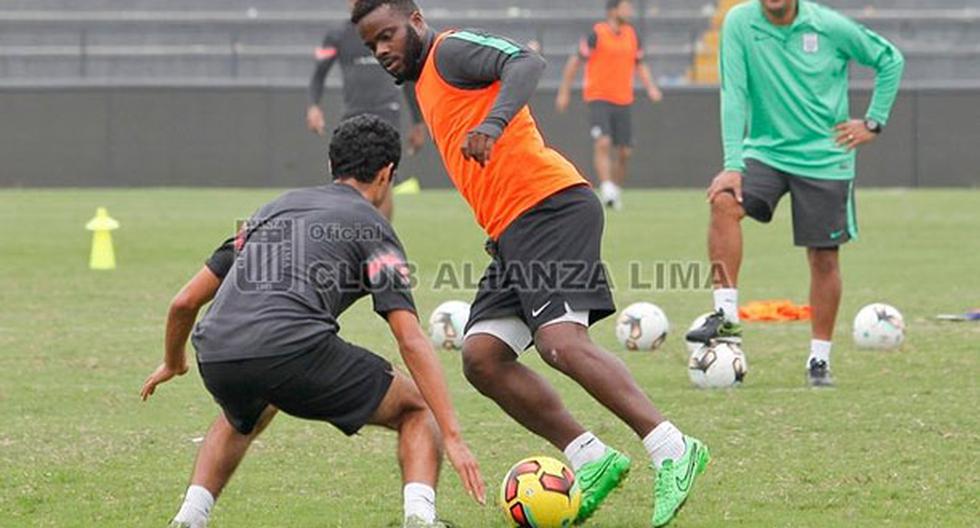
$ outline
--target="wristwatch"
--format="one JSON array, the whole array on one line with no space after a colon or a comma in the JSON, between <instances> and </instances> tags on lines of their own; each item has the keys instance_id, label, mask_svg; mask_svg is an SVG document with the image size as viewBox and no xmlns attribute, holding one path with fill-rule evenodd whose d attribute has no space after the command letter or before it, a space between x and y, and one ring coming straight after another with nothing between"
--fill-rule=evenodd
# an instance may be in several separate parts
<instances>
[{"instance_id":1,"label":"wristwatch","mask_svg":"<svg viewBox=\"0 0 980 528\"><path fill-rule=\"evenodd\" d=\"M867 130L875 134L880 134L883 128L882 124L874 119L867 118L864 120L864 124Z\"/></svg>"}]
</instances>

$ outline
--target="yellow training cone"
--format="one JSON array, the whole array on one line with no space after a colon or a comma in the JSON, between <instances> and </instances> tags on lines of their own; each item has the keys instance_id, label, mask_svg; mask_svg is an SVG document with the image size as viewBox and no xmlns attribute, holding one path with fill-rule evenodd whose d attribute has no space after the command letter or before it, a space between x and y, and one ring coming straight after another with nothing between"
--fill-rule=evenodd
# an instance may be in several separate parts
<instances>
[{"instance_id":1,"label":"yellow training cone","mask_svg":"<svg viewBox=\"0 0 980 528\"><path fill-rule=\"evenodd\" d=\"M421 190L420 184L417 178L412 177L394 187L394 195L412 195L419 194Z\"/></svg>"},{"instance_id":2,"label":"yellow training cone","mask_svg":"<svg viewBox=\"0 0 980 528\"><path fill-rule=\"evenodd\" d=\"M86 229L94 232L90 260L90 268L94 270L108 270L115 269L116 265L112 240L110 232L120 227L119 222L109 217L107 209L103 207L97 208L95 217L86 224Z\"/></svg>"}]
</instances>

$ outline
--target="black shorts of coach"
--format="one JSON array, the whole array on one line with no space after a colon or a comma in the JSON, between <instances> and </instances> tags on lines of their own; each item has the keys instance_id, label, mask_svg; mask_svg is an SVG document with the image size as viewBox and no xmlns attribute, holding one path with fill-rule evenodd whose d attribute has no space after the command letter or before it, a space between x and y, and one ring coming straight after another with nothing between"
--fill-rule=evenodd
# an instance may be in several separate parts
<instances>
[{"instance_id":1,"label":"black shorts of coach","mask_svg":"<svg viewBox=\"0 0 980 528\"><path fill-rule=\"evenodd\" d=\"M207 389L221 407L227 419L240 434L247 435L253 431L262 413L269 404L290 415L300 418L329 422L347 435L353 435L369 421L388 392L394 376L391 363L363 348L351 344L331 333L326 339L306 350L286 355L223 362L199 363L199 369Z\"/></svg>"},{"instance_id":2,"label":"black shorts of coach","mask_svg":"<svg viewBox=\"0 0 980 528\"><path fill-rule=\"evenodd\" d=\"M853 180L833 180L809 178L795 175L779 170L755 159L747 159L742 181L743 207L747 216L763 223L770 222L782 197L787 193L791 195L794 244L799 247L818 248L834 248L858 237L855 206Z\"/></svg>"},{"instance_id":3,"label":"black shorts of coach","mask_svg":"<svg viewBox=\"0 0 980 528\"><path fill-rule=\"evenodd\" d=\"M525 323L533 336L540 327L573 311L588 311L590 325L614 313L615 308L605 267L601 259L601 244L604 225L604 210L592 189L584 184L565 189L545 199L516 219L496 241L487 241L492 260L480 281L467 326L467 332L476 322L515 316Z\"/></svg>"}]
</instances>

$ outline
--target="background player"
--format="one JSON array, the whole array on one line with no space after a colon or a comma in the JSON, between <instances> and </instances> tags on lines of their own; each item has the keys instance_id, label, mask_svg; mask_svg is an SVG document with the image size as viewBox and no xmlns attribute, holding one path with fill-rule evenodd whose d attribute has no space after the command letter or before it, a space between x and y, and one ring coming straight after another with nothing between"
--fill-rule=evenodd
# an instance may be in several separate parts
<instances>
[{"instance_id":1,"label":"background player","mask_svg":"<svg viewBox=\"0 0 980 528\"><path fill-rule=\"evenodd\" d=\"M382 118L397 129L401 129L401 112L403 95L409 109L412 124L409 130L407 149L412 156L423 147L426 135L425 128L415 100L414 85L406 84L401 91L385 73L376 60L360 39L353 24L347 19L340 26L330 30L325 36L322 45L315 51L316 65L309 86L310 104L307 110L307 125L310 130L321 136L325 135L325 118L320 106L322 100L326 78L336 62L340 62L343 81L344 119L366 113ZM393 215L393 201L390 196L381 207L382 214L390 220ZM354 0L348 0L349 8L353 8Z\"/></svg>"},{"instance_id":2,"label":"background player","mask_svg":"<svg viewBox=\"0 0 980 528\"><path fill-rule=\"evenodd\" d=\"M142 393L144 399L153 393L157 385L187 371L184 344L197 309L218 289L215 302L193 334L200 371L206 386L224 411L213 425L201 447L190 487L174 525L204 527L214 501L228 481L251 442L279 409L298 417L327 421L351 436L367 423L399 431L399 458L405 483L406 526L443 526L435 521L435 487L441 455L440 429L449 455L469 493L482 502L484 490L477 463L463 442L438 362L415 314L403 252L395 233L375 208L383 202L401 154L397 131L378 117L363 115L344 122L331 141L330 157L335 184L289 192L260 209L235 241L240 252L229 272L230 248L223 245L180 295L180 309L172 308L167 327L167 349L164 363L146 380ZM376 312L387 319L403 357L418 386L383 359L338 337L337 316L370 291ZM330 237L331 228L356 230L358 237ZM221 275L228 272L227 280L218 288Z\"/></svg>"},{"instance_id":3,"label":"background player","mask_svg":"<svg viewBox=\"0 0 980 528\"><path fill-rule=\"evenodd\" d=\"M634 101L634 75L638 75L650 100L658 103L662 98L662 93L653 81L649 67L643 62L644 50L641 38L630 22L635 12L631 0L606 0L607 20L596 23L590 33L582 39L578 51L570 57L564 69L562 82L557 95L556 106L559 112L564 112L569 105L572 84L581 65L585 62L584 99L589 106L590 122L590 133L594 141L594 167L600 183L600 194L605 205L618 209L622 207L621 190L628 173L628 162L631 155L632 139L631 105Z\"/></svg>"},{"instance_id":4,"label":"background player","mask_svg":"<svg viewBox=\"0 0 980 528\"><path fill-rule=\"evenodd\" d=\"M573 418L551 386L541 377L517 361L519 354L533 342L546 363L569 376L630 426L641 438L657 470L653 525L668 524L687 497L697 475L704 471L710 456L701 441L684 435L662 416L639 387L621 360L591 342L587 327L615 311L600 254L604 217L601 203L572 164L552 149L547 148L527 105L546 64L539 55L507 39L477 31L449 31L436 36L412 0L358 0L352 16L364 41L382 64L399 82L414 80L420 108L450 176L490 239L487 246L493 258L482 280L471 311L463 349L464 372L468 380L518 422L566 453L584 493L578 520L586 520L627 474L631 460L602 442Z\"/></svg>"},{"instance_id":5,"label":"background player","mask_svg":"<svg viewBox=\"0 0 980 528\"><path fill-rule=\"evenodd\" d=\"M747 215L763 223L769 222L782 195L791 194L795 245L806 248L811 275L812 337L806 367L808 383L813 386L833 385L829 367L831 343L842 290L839 262L839 246L858 236L854 202L855 148L875 140L887 121L899 87L905 60L899 50L884 38L832 10L809 1L785 0L753 0L734 7L725 18L720 55L722 127L725 169L715 177L707 192L711 210L708 250L712 262L720 263L723 273L715 275L715 314L700 328L688 333L687 340L705 342L719 338L741 341L738 313L737 280L742 258L742 235L739 221ZM874 95L864 119L850 119L848 99L848 65L852 60L877 70Z\"/></svg>"}]
</instances>

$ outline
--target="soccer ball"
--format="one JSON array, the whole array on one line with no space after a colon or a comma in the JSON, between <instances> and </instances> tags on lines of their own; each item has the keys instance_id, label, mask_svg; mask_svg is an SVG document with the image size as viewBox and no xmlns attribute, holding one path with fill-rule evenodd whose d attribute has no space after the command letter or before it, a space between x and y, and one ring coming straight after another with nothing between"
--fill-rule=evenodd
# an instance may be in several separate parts
<instances>
[{"instance_id":1,"label":"soccer ball","mask_svg":"<svg viewBox=\"0 0 980 528\"><path fill-rule=\"evenodd\" d=\"M447 350L457 350L462 348L465 327L469 318L470 310L470 305L462 301L447 301L438 306L429 318L429 333L431 341L435 347Z\"/></svg>"},{"instance_id":2,"label":"soccer ball","mask_svg":"<svg viewBox=\"0 0 980 528\"><path fill-rule=\"evenodd\" d=\"M858 312L853 324L853 337L857 347L887 350L898 348L904 340L905 334L905 325L903 317L897 309L887 304L875 303L864 307Z\"/></svg>"},{"instance_id":3,"label":"soccer ball","mask_svg":"<svg viewBox=\"0 0 980 528\"><path fill-rule=\"evenodd\" d=\"M500 503L510 526L525 528L565 528L572 525L578 513L581 503L581 493L573 471L560 461L549 457L537 456L522 460L513 466L508 472L502 484L500 494Z\"/></svg>"},{"instance_id":4,"label":"soccer ball","mask_svg":"<svg viewBox=\"0 0 980 528\"><path fill-rule=\"evenodd\" d=\"M696 387L703 388L728 388L742 383L747 373L748 369L746 357L738 345L725 342L716 342L711 345L700 345L690 356L688 367L689 378Z\"/></svg>"},{"instance_id":5,"label":"soccer ball","mask_svg":"<svg viewBox=\"0 0 980 528\"><path fill-rule=\"evenodd\" d=\"M714 312L708 312L701 315L694 320L688 330L690 332L696 329L701 327L709 316L713 315ZM698 348L702 346L702 343L684 340L687 347L689 354L693 354Z\"/></svg>"},{"instance_id":6,"label":"soccer ball","mask_svg":"<svg viewBox=\"0 0 980 528\"><path fill-rule=\"evenodd\" d=\"M629 350L654 350L661 346L666 339L669 329L669 323L665 314L659 307L651 303L639 302L631 305L624 309L618 318L616 326L616 335L619 342Z\"/></svg>"}]
</instances>

